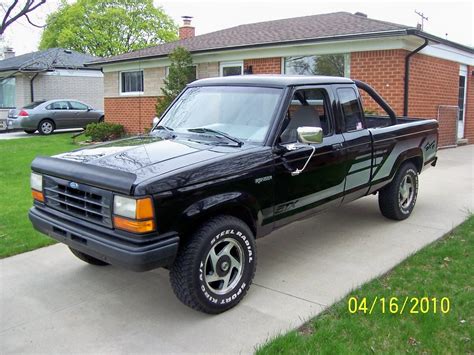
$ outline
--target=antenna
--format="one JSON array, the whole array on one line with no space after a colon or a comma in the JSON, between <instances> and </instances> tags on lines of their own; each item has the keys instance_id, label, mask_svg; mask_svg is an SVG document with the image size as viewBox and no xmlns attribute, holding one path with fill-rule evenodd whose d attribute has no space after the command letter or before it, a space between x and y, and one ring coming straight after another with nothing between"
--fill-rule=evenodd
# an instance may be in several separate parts
<instances>
[{"instance_id":1,"label":"antenna","mask_svg":"<svg viewBox=\"0 0 474 355\"><path fill-rule=\"evenodd\" d=\"M423 12L420 12L416 10L414 12L419 16L421 17L421 28L419 28L423 31L424 26L424 22L425 20L428 21L428 17L425 16Z\"/></svg>"}]
</instances>

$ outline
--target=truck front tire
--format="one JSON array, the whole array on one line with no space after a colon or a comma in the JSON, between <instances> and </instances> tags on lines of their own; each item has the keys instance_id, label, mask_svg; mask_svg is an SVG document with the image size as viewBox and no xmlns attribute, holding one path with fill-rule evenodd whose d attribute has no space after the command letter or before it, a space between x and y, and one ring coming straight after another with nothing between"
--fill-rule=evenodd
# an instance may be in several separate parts
<instances>
[{"instance_id":1,"label":"truck front tire","mask_svg":"<svg viewBox=\"0 0 474 355\"><path fill-rule=\"evenodd\" d=\"M417 169L413 163L407 162L400 167L391 183L383 188L379 192L379 207L382 214L389 219L398 220L403 220L409 217L413 210L417 199L418 187L418 173Z\"/></svg>"},{"instance_id":2,"label":"truck front tire","mask_svg":"<svg viewBox=\"0 0 474 355\"><path fill-rule=\"evenodd\" d=\"M77 250L70 247L70 251L78 258L83 261L89 264L97 266L105 266L110 264L86 254L82 252Z\"/></svg>"},{"instance_id":3,"label":"truck front tire","mask_svg":"<svg viewBox=\"0 0 474 355\"><path fill-rule=\"evenodd\" d=\"M175 294L181 302L194 309L205 313L216 314L223 312L237 305L245 295L253 279L256 268L256 251L255 238L246 223L232 216L222 216L213 218L205 223L192 235L184 242L170 271L170 281Z\"/></svg>"}]
</instances>

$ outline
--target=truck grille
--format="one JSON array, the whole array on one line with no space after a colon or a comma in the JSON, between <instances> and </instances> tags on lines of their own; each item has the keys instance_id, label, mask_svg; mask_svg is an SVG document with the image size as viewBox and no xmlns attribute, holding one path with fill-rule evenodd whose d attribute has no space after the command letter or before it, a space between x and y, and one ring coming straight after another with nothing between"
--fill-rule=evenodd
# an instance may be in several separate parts
<instances>
[{"instance_id":1,"label":"truck grille","mask_svg":"<svg viewBox=\"0 0 474 355\"><path fill-rule=\"evenodd\" d=\"M113 194L109 191L98 189L88 185L80 184L54 177L44 176L44 182L45 204L48 206L72 216L76 217L98 224L108 227L112 227L111 204L112 204Z\"/></svg>"}]
</instances>

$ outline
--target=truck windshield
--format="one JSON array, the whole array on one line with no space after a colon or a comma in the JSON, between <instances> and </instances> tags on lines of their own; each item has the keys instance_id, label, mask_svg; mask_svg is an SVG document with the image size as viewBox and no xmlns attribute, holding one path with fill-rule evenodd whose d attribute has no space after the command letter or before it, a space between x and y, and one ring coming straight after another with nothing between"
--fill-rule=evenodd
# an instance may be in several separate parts
<instances>
[{"instance_id":1,"label":"truck windshield","mask_svg":"<svg viewBox=\"0 0 474 355\"><path fill-rule=\"evenodd\" d=\"M281 89L273 88L226 86L213 86L211 87L194 87L187 89L166 114L160 122L159 125L173 131L173 133L189 133L198 134L207 130L219 131L243 141L262 143L267 133L282 93Z\"/></svg>"}]
</instances>

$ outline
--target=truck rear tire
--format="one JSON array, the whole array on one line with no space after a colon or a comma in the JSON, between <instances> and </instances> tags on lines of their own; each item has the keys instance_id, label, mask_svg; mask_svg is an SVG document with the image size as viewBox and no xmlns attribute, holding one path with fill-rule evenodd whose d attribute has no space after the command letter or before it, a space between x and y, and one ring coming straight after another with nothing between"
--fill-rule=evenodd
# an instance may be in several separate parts
<instances>
[{"instance_id":1,"label":"truck rear tire","mask_svg":"<svg viewBox=\"0 0 474 355\"><path fill-rule=\"evenodd\" d=\"M203 224L181 247L175 261L170 270L170 281L174 292L178 299L186 305L196 310L211 314L217 314L225 311L237 305L245 295L250 286L256 270L256 248L254 236L247 224L235 217L222 215L211 219Z\"/></svg>"},{"instance_id":2,"label":"truck rear tire","mask_svg":"<svg viewBox=\"0 0 474 355\"><path fill-rule=\"evenodd\" d=\"M389 219L398 220L404 220L410 216L414 208L417 199L418 187L418 172L416 167L412 162L407 162L400 167L391 183L383 188L379 192L379 207L382 214Z\"/></svg>"},{"instance_id":3,"label":"truck rear tire","mask_svg":"<svg viewBox=\"0 0 474 355\"><path fill-rule=\"evenodd\" d=\"M110 264L86 254L82 252L77 250L70 247L70 251L78 258L83 261L89 264L97 266L106 266Z\"/></svg>"}]
</instances>

